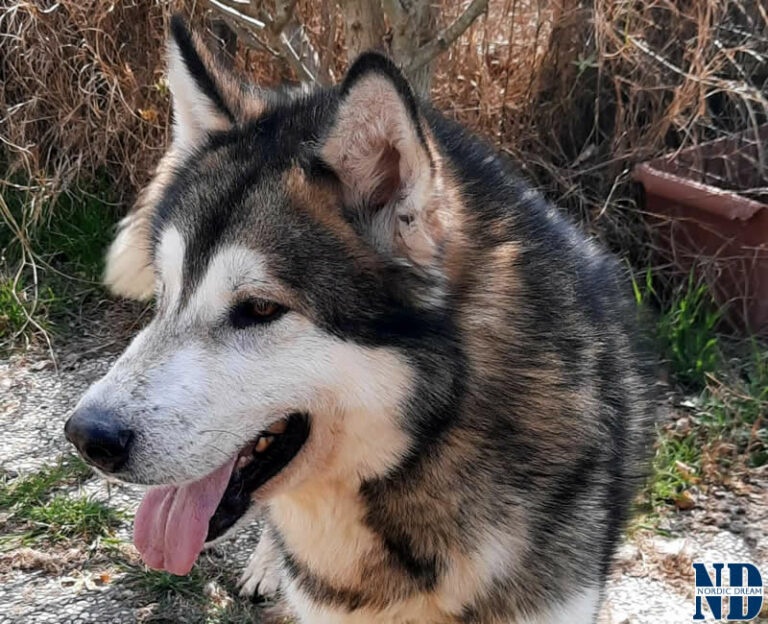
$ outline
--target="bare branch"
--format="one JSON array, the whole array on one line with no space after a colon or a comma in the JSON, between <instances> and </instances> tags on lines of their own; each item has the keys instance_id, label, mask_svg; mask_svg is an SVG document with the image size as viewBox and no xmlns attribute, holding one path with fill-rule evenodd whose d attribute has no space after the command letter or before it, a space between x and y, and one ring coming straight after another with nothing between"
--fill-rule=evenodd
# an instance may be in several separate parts
<instances>
[{"instance_id":1,"label":"bare branch","mask_svg":"<svg viewBox=\"0 0 768 624\"><path fill-rule=\"evenodd\" d=\"M248 47L256 49L263 49L277 59L281 59L281 53L273 48L266 42L257 37L252 30L238 21L233 17L223 15L222 18L235 33L240 40Z\"/></svg>"},{"instance_id":2,"label":"bare branch","mask_svg":"<svg viewBox=\"0 0 768 624\"><path fill-rule=\"evenodd\" d=\"M225 19L222 17L212 21L211 27L211 31L218 43L219 48L217 51L217 56L224 67L228 69L232 69L237 50L237 35Z\"/></svg>"},{"instance_id":3,"label":"bare branch","mask_svg":"<svg viewBox=\"0 0 768 624\"><path fill-rule=\"evenodd\" d=\"M237 0L206 0L210 6L227 17L230 24L237 23L236 32L251 46L265 47L288 63L299 79L322 84L327 83L326 75L321 74L319 56L311 44L303 26L295 17L296 0L278 0L276 4L276 16L272 18L258 11L254 3ZM269 45L262 43L253 32L254 28L260 30L269 41ZM249 36L243 38L243 31L249 32Z\"/></svg>"},{"instance_id":4,"label":"bare branch","mask_svg":"<svg viewBox=\"0 0 768 624\"><path fill-rule=\"evenodd\" d=\"M233 7L227 0L207 0L208 3L218 10L230 15L235 18L253 27L263 30L267 26L265 22L249 13L250 4L245 4L238 2L234 2L238 8Z\"/></svg>"},{"instance_id":5,"label":"bare branch","mask_svg":"<svg viewBox=\"0 0 768 624\"><path fill-rule=\"evenodd\" d=\"M413 72L428 64L448 48L456 41L487 8L488 0L472 0L465 12L454 21L451 25L439 32L435 39L424 45L417 51L409 65L406 71Z\"/></svg>"},{"instance_id":6,"label":"bare branch","mask_svg":"<svg viewBox=\"0 0 768 624\"><path fill-rule=\"evenodd\" d=\"M303 25L295 16L295 8L298 0L276 0L276 6L275 17L270 26L270 30L277 43L283 51L287 60L292 66L297 76L318 84L327 84L327 77L321 74L319 56L310 41Z\"/></svg>"},{"instance_id":7,"label":"bare branch","mask_svg":"<svg viewBox=\"0 0 768 624\"><path fill-rule=\"evenodd\" d=\"M406 75L417 94L424 98L428 98L432 72L431 63L426 63L419 68L411 69L409 65L421 47L432 41L436 34L437 11L432 0L383 0L381 5L390 23L389 46L392 57L398 65L404 68Z\"/></svg>"},{"instance_id":8,"label":"bare branch","mask_svg":"<svg viewBox=\"0 0 768 624\"><path fill-rule=\"evenodd\" d=\"M209 5L215 10L220 12L220 16L246 45L253 48L260 48L267 51L277 58L281 58L280 52L274 49L267 43L258 38L254 32L254 26L263 30L266 28L266 24L257 20L265 26L261 27L256 26L253 21L255 18L245 15L232 7L224 4L228 0L206 0Z\"/></svg>"},{"instance_id":9,"label":"bare branch","mask_svg":"<svg viewBox=\"0 0 768 624\"><path fill-rule=\"evenodd\" d=\"M331 65L336 38L337 23L334 13L335 5L330 2L323 2L321 12L322 26L322 30L325 34L325 40L323 44L324 53L321 58L320 75L333 79L333 72Z\"/></svg>"},{"instance_id":10,"label":"bare branch","mask_svg":"<svg viewBox=\"0 0 768 624\"><path fill-rule=\"evenodd\" d=\"M294 69L297 75L301 79L305 79L315 83L323 84L327 81L319 73L319 62L318 55L311 46L302 25L298 24L295 29L283 31L277 36L279 44L284 52L284 56ZM294 45L291 40L295 38L299 39L298 45Z\"/></svg>"}]
</instances>

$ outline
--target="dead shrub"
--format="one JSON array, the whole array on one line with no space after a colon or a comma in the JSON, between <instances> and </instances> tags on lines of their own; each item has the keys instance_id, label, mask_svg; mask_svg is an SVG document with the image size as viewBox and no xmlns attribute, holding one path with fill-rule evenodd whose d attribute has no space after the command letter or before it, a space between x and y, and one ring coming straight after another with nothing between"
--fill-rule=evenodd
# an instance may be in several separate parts
<instances>
[{"instance_id":1,"label":"dead shrub","mask_svg":"<svg viewBox=\"0 0 768 624\"><path fill-rule=\"evenodd\" d=\"M662 153L759 125L768 118L768 12L759 0L492 0L487 10L435 64L431 99L437 107L483 134L515 158L532 181L635 266L644 269L655 259L639 206L638 191L628 177L633 164ZM209 2L163 2L88 0L5 0L0 12L3 53L0 57L0 112L5 185L16 184L30 189L22 230L45 217L44 207L55 205L41 200L96 175L107 175L127 200L142 186L165 144L170 115L161 51L171 11L184 9L215 44L220 31ZM300 0L296 12L327 73L338 80L345 66L344 22L334 4ZM239 29L236 47L224 42L223 47L235 52L235 67L264 85L297 78L263 36ZM465 0L442 0L441 19L448 24L468 6Z\"/></svg>"}]
</instances>

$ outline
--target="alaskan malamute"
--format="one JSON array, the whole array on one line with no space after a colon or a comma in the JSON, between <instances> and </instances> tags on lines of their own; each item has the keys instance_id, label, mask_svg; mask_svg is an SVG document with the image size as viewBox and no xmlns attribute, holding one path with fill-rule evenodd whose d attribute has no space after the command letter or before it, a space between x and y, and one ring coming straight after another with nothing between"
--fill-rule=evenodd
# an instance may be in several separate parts
<instances>
[{"instance_id":1,"label":"alaskan malamute","mask_svg":"<svg viewBox=\"0 0 768 624\"><path fill-rule=\"evenodd\" d=\"M624 295L627 279L615 260L573 227L488 145L415 98L407 81L391 61L375 52L361 55L338 87L277 92L250 86L218 68L203 44L176 17L169 46L169 80L174 106L173 143L134 212L125 219L108 255L107 281L115 293L156 299L156 315L107 374L89 390L66 425L66 435L92 465L115 479L151 485L135 517L135 543L148 566L185 575L204 546L262 513L264 535L242 580L246 592L279 593L302 624L381 623L583 624L595 621L607 572L638 484L644 476L644 459L656 407L654 370L637 341L635 302Z\"/></svg>"}]
</instances>

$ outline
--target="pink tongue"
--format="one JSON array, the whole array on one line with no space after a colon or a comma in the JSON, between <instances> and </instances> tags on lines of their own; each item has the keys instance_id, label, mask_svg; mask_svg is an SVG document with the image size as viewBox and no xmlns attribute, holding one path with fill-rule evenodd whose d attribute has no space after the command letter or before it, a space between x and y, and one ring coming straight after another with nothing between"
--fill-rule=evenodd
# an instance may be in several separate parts
<instances>
[{"instance_id":1,"label":"pink tongue","mask_svg":"<svg viewBox=\"0 0 768 624\"><path fill-rule=\"evenodd\" d=\"M223 495L231 475L235 457L203 479L180 486L160 486L151 488L145 495L136 514L134 524L134 543L146 564L151 568L163 570L179 575L185 575L190 571L205 542L209 523Z\"/></svg>"}]
</instances>

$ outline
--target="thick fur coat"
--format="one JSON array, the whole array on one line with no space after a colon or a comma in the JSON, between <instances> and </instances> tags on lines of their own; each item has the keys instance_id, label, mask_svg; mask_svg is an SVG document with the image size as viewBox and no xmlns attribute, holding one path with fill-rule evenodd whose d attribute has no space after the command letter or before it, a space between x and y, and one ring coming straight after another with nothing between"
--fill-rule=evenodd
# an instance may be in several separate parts
<instances>
[{"instance_id":1,"label":"thick fur coat","mask_svg":"<svg viewBox=\"0 0 768 624\"><path fill-rule=\"evenodd\" d=\"M280 592L300 623L589 624L596 618L603 586L636 489L641 482L656 404L654 371L638 338L637 311L618 263L573 226L487 144L415 98L406 80L389 60L371 52L357 59L338 88L271 92L247 85L218 68L203 45L176 18L169 46L169 79L174 102L174 141L134 212L125 219L108 256L107 282L117 294L155 298L157 314L106 376L89 390L68 425L68 435L93 464L119 479L189 491L188 483L213 483L212 474L236 463L204 539L210 541L259 512L264 516L264 536L244 579L246 591ZM118 446L106 460L94 452L93 436L112 436ZM169 567L168 551L146 555L158 567Z\"/></svg>"}]
</instances>

